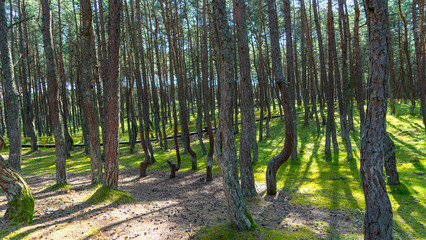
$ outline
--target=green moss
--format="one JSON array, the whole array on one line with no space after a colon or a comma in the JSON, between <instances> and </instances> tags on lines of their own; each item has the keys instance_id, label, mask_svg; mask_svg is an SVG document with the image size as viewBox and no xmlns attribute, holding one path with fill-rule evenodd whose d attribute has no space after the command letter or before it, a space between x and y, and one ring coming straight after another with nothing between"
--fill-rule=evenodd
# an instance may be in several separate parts
<instances>
[{"instance_id":1,"label":"green moss","mask_svg":"<svg viewBox=\"0 0 426 240\"><path fill-rule=\"evenodd\" d=\"M55 184L48 187L44 190L42 191L44 192L48 192L60 190L64 190L71 189L72 187L71 185L67 183L62 183L64 184Z\"/></svg>"},{"instance_id":2,"label":"green moss","mask_svg":"<svg viewBox=\"0 0 426 240\"><path fill-rule=\"evenodd\" d=\"M24 186L21 191L21 196L12 200L8 205L9 206L8 210L9 218L11 222L11 225L15 225L19 223L32 223L33 219L34 209L34 199L29 189L25 186Z\"/></svg>"},{"instance_id":3,"label":"green moss","mask_svg":"<svg viewBox=\"0 0 426 240\"><path fill-rule=\"evenodd\" d=\"M249 230L255 230L258 226L257 224L250 213L246 207L245 212L246 217L249 219L249 220L251 224L251 229Z\"/></svg>"},{"instance_id":4,"label":"green moss","mask_svg":"<svg viewBox=\"0 0 426 240\"><path fill-rule=\"evenodd\" d=\"M206 226L202 228L189 239L198 240L210 239L221 240L233 239L238 240L253 240L264 239L271 240L294 239L315 239L317 238L312 230L304 227L298 228L278 229L271 229L257 228L251 231L237 231L229 224L218 224L220 225Z\"/></svg>"},{"instance_id":5,"label":"green moss","mask_svg":"<svg viewBox=\"0 0 426 240\"><path fill-rule=\"evenodd\" d=\"M111 189L112 188L103 187L99 187L95 192L87 201L95 204L100 203L112 202L117 203L129 203L134 201L134 198L129 194L123 191Z\"/></svg>"}]
</instances>

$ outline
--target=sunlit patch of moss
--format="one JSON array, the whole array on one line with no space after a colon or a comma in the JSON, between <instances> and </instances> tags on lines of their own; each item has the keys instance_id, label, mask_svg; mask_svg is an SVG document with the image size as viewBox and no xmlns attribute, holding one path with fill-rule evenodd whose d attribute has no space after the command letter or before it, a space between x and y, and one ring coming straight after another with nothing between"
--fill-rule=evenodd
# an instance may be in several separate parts
<instances>
[{"instance_id":1,"label":"sunlit patch of moss","mask_svg":"<svg viewBox=\"0 0 426 240\"><path fill-rule=\"evenodd\" d=\"M284 229L271 229L257 228L251 231L237 231L229 224L222 224L202 227L197 233L193 235L190 239L197 240L211 239L220 240L234 239L237 240L251 240L264 239L271 240L294 239L317 239L312 229L305 227L299 227Z\"/></svg>"},{"instance_id":2,"label":"sunlit patch of moss","mask_svg":"<svg viewBox=\"0 0 426 240\"><path fill-rule=\"evenodd\" d=\"M43 192L48 192L60 190L67 190L72 188L72 186L70 184L66 183L62 184L54 184L50 186L48 186L45 190L44 188Z\"/></svg>"},{"instance_id":3,"label":"sunlit patch of moss","mask_svg":"<svg viewBox=\"0 0 426 240\"><path fill-rule=\"evenodd\" d=\"M130 203L134 201L134 198L129 194L123 191L111 189L111 188L104 187L100 187L93 193L91 197L87 199L87 202L94 203L92 204L105 203L111 202L116 203Z\"/></svg>"}]
</instances>

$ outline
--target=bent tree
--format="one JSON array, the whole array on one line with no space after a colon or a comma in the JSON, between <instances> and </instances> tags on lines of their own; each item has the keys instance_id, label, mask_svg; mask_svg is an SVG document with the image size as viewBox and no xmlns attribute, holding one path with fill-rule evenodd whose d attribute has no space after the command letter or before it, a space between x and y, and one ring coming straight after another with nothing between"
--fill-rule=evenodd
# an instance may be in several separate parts
<instances>
[{"instance_id":1,"label":"bent tree","mask_svg":"<svg viewBox=\"0 0 426 240\"><path fill-rule=\"evenodd\" d=\"M285 163L291 155L293 148L294 140L295 136L293 120L293 112L290 105L287 83L285 82L281 62L281 52L279 42L278 29L275 0L267 0L270 30L271 48L271 53L273 61L272 68L275 80L281 94L281 98L283 109L284 107L286 136L283 150L277 155L270 159L268 163L266 174L267 195L276 195L276 174L281 165Z\"/></svg>"},{"instance_id":2,"label":"bent tree","mask_svg":"<svg viewBox=\"0 0 426 240\"><path fill-rule=\"evenodd\" d=\"M213 0L215 32L216 32L218 48L219 48L217 59L220 59L218 71L219 80L220 84L221 100L219 118L219 126L216 133L214 149L217 163L221 170L223 176L225 197L228 207L228 213L232 224L239 230L247 230L256 227L256 224L251 216L243 199L242 192L238 179L238 170L235 141L235 137L233 132L232 101L232 90L235 80L232 73L233 59L231 34L228 22L225 0Z\"/></svg>"},{"instance_id":3,"label":"bent tree","mask_svg":"<svg viewBox=\"0 0 426 240\"><path fill-rule=\"evenodd\" d=\"M8 202L8 208L4 216L5 218L13 223L23 222L30 223L33 221L34 205L34 199L32 195L31 190L29 186L21 175L16 171L8 166L0 154L0 186L6 194ZM5 143L2 137L0 137L0 151L4 148Z\"/></svg>"},{"instance_id":4,"label":"bent tree","mask_svg":"<svg viewBox=\"0 0 426 240\"><path fill-rule=\"evenodd\" d=\"M389 76L389 68L390 64L389 60L388 41L389 34L388 21L388 5L386 0L365 0L364 4L369 32L369 48L370 70L367 89L367 109L364 130L362 134L361 145L361 165L360 170L366 205L364 221L364 239L392 239L392 220L393 216L391 203L386 190L386 186L383 169L384 141L386 134L386 113L387 109L386 100L386 83Z\"/></svg>"}]
</instances>

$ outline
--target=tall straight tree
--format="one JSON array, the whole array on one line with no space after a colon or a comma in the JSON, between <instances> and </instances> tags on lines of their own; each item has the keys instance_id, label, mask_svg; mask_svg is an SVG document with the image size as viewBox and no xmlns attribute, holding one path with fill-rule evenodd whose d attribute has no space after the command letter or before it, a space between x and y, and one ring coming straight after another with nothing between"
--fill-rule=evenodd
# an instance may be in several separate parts
<instances>
[{"instance_id":1,"label":"tall straight tree","mask_svg":"<svg viewBox=\"0 0 426 240\"><path fill-rule=\"evenodd\" d=\"M294 117L290 105L287 83L285 81L281 63L281 51L279 43L278 29L276 5L275 0L267 0L271 44L271 56L274 61L272 67L276 83L280 91L282 104L284 111L286 135L284 147L280 153L269 160L266 173L267 195L276 195L276 175L278 170L288 159L292 154L295 135L293 121Z\"/></svg>"},{"instance_id":2,"label":"tall straight tree","mask_svg":"<svg viewBox=\"0 0 426 240\"><path fill-rule=\"evenodd\" d=\"M326 92L328 113L327 118L326 132L325 155L325 159L330 160L331 156L330 141L331 141L330 137L332 138L333 146L334 151L338 151L338 146L336 134L336 130L334 118L334 80L333 71L334 67L333 54L332 50L334 45L331 36L332 34L334 38L334 35L332 32L334 28L333 23L332 3L331 0L328 0L328 33L329 37L328 46L328 53L329 51L328 57L329 61L328 62L329 67L328 70L329 71L328 76L328 83L326 86Z\"/></svg>"},{"instance_id":3,"label":"tall straight tree","mask_svg":"<svg viewBox=\"0 0 426 240\"><path fill-rule=\"evenodd\" d=\"M204 112L204 119L206 123L206 126L209 137L209 151L207 155L206 176L206 181L212 181L212 167L213 163L214 143L214 139L210 117L209 107L210 103L211 95L209 90L208 67L208 40L207 17L207 0L203 0L203 10L202 14L203 21L202 52L202 80L203 84L202 89L203 90L204 102L203 108Z\"/></svg>"},{"instance_id":4,"label":"tall straight tree","mask_svg":"<svg viewBox=\"0 0 426 240\"><path fill-rule=\"evenodd\" d=\"M21 128L19 112L19 105L17 92L17 88L15 83L12 65L11 51L8 38L8 29L5 6L5 0L0 0L0 47L2 66L3 80L3 91L5 112L6 126L10 144L9 157L9 163L11 167L17 171L21 171Z\"/></svg>"},{"instance_id":5,"label":"tall straight tree","mask_svg":"<svg viewBox=\"0 0 426 240\"><path fill-rule=\"evenodd\" d=\"M254 148L257 148L256 137L256 128L254 111L252 86L250 66L250 57L248 43L248 39L245 2L241 0L233 0L233 11L236 24L238 44L238 48L241 80L240 79L241 101L241 129L239 159L240 169L241 185L243 196L253 196L257 194L255 186L254 176L251 158L251 153L255 151Z\"/></svg>"},{"instance_id":6,"label":"tall straight tree","mask_svg":"<svg viewBox=\"0 0 426 240\"><path fill-rule=\"evenodd\" d=\"M289 94L290 106L293 113L293 118L292 122L293 122L294 135L297 136L297 124L295 110L295 83L294 64L294 60L293 41L292 37L291 18L290 0L284 0L283 12L284 12L285 25L284 26L286 35L287 67L287 75L289 87ZM292 160L297 160L297 137L295 137L293 147L291 158L292 156Z\"/></svg>"},{"instance_id":7,"label":"tall straight tree","mask_svg":"<svg viewBox=\"0 0 426 240\"><path fill-rule=\"evenodd\" d=\"M388 196L383 170L383 160L384 154L383 147L386 131L386 113L387 109L386 94L386 83L389 77L389 62L388 39L389 35L388 20L388 4L386 0L365 0L364 5L369 32L369 48L370 70L367 89L367 107L365 125L361 140L361 163L360 170L366 205L364 221L364 239L392 239L392 222L393 216L391 203Z\"/></svg>"},{"instance_id":8,"label":"tall straight tree","mask_svg":"<svg viewBox=\"0 0 426 240\"><path fill-rule=\"evenodd\" d=\"M422 41L424 41L423 32L423 23L424 19L420 18L420 26L418 26L417 19L417 9L416 5L420 6L420 15L422 16L421 12L424 7L424 0L420 0L421 4L419 5L419 0L414 0L412 4L413 27L414 43L415 41L416 63L417 77L418 91L421 102L421 113L423 117L423 121L426 131L426 98L424 86L425 86L424 82L426 81L424 78L425 71L423 68L426 66L422 66ZM423 52L426 51L426 49L423 49ZM424 17L424 12L423 15Z\"/></svg>"},{"instance_id":9,"label":"tall straight tree","mask_svg":"<svg viewBox=\"0 0 426 240\"><path fill-rule=\"evenodd\" d=\"M360 119L360 132L362 133L364 125L365 118L364 101L362 69L361 55L360 44L359 25L360 19L360 12L359 7L358 0L354 0L355 13L354 26L354 37L353 41L354 45L355 67L356 90L357 107L358 107Z\"/></svg>"},{"instance_id":10,"label":"tall straight tree","mask_svg":"<svg viewBox=\"0 0 426 240\"><path fill-rule=\"evenodd\" d=\"M223 174L225 197L228 207L228 214L233 225L239 230L246 230L254 228L256 225L248 210L243 198L241 188L238 179L238 171L236 151L235 138L232 127L233 120L232 113L232 88L235 80L232 73L233 62L232 43L230 28L228 22L225 0L213 0L214 20L217 42L219 49L217 59L220 59L218 72L220 84L221 97L221 101L219 117L219 127L216 133L215 144L215 152L216 160Z\"/></svg>"},{"instance_id":11,"label":"tall straight tree","mask_svg":"<svg viewBox=\"0 0 426 240\"><path fill-rule=\"evenodd\" d=\"M85 110L87 119L89 136L91 167L91 180L92 184L96 184L101 183L103 179L101 154L99 130L99 122L98 111L96 103L95 83L92 74L93 59L92 55L94 54L91 44L93 35L92 20L92 12L90 0L81 0L80 5L82 20L81 31L82 29L81 40L81 49L82 47L81 55L82 71L81 86L83 93L84 110Z\"/></svg>"},{"instance_id":12,"label":"tall straight tree","mask_svg":"<svg viewBox=\"0 0 426 240\"><path fill-rule=\"evenodd\" d=\"M51 8L49 0L41 0L42 10L42 27L44 51L46 57L47 73L46 77L47 81L49 109L50 115L50 119L55 139L56 159L56 180L57 184L62 184L67 183L66 166L66 154L64 134L62 124L62 120L59 107L59 100L58 96L59 92L58 81L56 69L56 64L54 56L51 23Z\"/></svg>"},{"instance_id":13,"label":"tall straight tree","mask_svg":"<svg viewBox=\"0 0 426 240\"><path fill-rule=\"evenodd\" d=\"M109 77L104 87L107 91L107 94L104 94L104 101L107 120L106 125L107 142L105 144L105 176L103 186L115 189L118 187L119 137L119 113L120 109L119 102L119 68L120 30L121 0L109 0L109 23L108 27L109 34L108 51Z\"/></svg>"}]
</instances>

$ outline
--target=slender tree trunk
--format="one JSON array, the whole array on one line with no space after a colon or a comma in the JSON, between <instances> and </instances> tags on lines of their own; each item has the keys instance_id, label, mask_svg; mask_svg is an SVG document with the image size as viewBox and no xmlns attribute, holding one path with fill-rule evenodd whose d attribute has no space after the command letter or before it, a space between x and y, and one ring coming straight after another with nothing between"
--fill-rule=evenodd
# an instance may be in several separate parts
<instances>
[{"instance_id":1,"label":"slender tree trunk","mask_svg":"<svg viewBox=\"0 0 426 240\"><path fill-rule=\"evenodd\" d=\"M93 53L91 44L93 35L92 22L92 13L90 0L80 0L80 6L82 17L82 23L81 30L82 28L81 41L81 62L83 67L82 70L82 75L81 84L83 95L84 109L87 118L90 146L91 170L91 183L94 184L102 183L103 178L100 142L99 131L99 123L98 110L96 104L95 83L92 74L93 59L92 57Z\"/></svg>"},{"instance_id":2,"label":"slender tree trunk","mask_svg":"<svg viewBox=\"0 0 426 240\"><path fill-rule=\"evenodd\" d=\"M54 131L56 154L56 180L57 184L62 184L67 183L66 166L66 153L64 135L62 127L62 120L60 115L58 93L59 95L58 80L56 70L56 65L54 57L51 27L51 12L49 0L41 0L42 10L42 27L44 51L46 56L47 71L48 93L49 108L52 127Z\"/></svg>"},{"instance_id":3,"label":"slender tree trunk","mask_svg":"<svg viewBox=\"0 0 426 240\"><path fill-rule=\"evenodd\" d=\"M63 51L62 46L63 46L62 39L62 34L58 34L59 36L59 52L58 50L59 55L57 63L58 63L58 69L60 92L60 96L62 103L62 111L61 111L64 127L65 146L66 152L66 156L68 157L70 156L70 152L73 148L73 141L69 133L68 126L68 102L66 90L66 79L64 67ZM62 33L61 10L61 0L58 0L58 29L60 33Z\"/></svg>"},{"instance_id":4,"label":"slender tree trunk","mask_svg":"<svg viewBox=\"0 0 426 240\"><path fill-rule=\"evenodd\" d=\"M415 100L415 96L414 81L412 72L411 59L410 52L408 44L409 44L408 39L408 24L405 18L401 8L401 0L398 1L399 5L399 10L401 19L403 23L404 29L404 42L403 48L407 63L407 77L408 75L407 93L411 101L410 114L414 114L415 104L416 104Z\"/></svg>"},{"instance_id":5,"label":"slender tree trunk","mask_svg":"<svg viewBox=\"0 0 426 240\"><path fill-rule=\"evenodd\" d=\"M333 24L333 20L332 7L331 0L328 0L328 31L329 39L328 43L329 59L328 63L329 65L328 84L326 84L326 89L327 103L328 113L326 131L325 155L326 160L331 160L330 140L331 141L330 137L332 138L334 151L338 151L338 147L336 133L334 117L334 80L333 71L334 67L333 60L333 51L332 53L333 46L332 39L334 39L329 35L333 35L334 38L333 28L334 30Z\"/></svg>"},{"instance_id":6,"label":"slender tree trunk","mask_svg":"<svg viewBox=\"0 0 426 240\"><path fill-rule=\"evenodd\" d=\"M209 111L210 107L211 92L209 89L209 79L208 74L209 76L208 67L209 69L208 62L209 58L208 53L208 38L207 19L206 17L208 8L207 4L207 0L203 0L203 13L202 11L203 19L203 25L202 48L202 81L203 85L202 88L204 99L204 104L203 108L204 112L204 118L206 125L207 131L209 138L209 151L207 155L206 176L206 181L213 181L212 172L213 159L214 147L214 139ZM211 78L210 81L214 81Z\"/></svg>"},{"instance_id":7,"label":"slender tree trunk","mask_svg":"<svg viewBox=\"0 0 426 240\"><path fill-rule=\"evenodd\" d=\"M33 109L31 101L31 79L30 64L31 63L27 62L28 58L28 43L26 27L26 23L25 21L21 24L19 24L19 44L21 59L21 80L22 86L23 104L22 113L23 123L26 127L27 132L27 136L31 136L31 151L38 151L37 142L37 135L36 135L33 122L34 116ZM26 14L25 1L23 1L21 7L21 1L18 1L19 15L20 19L22 20L26 18ZM24 46L24 36L25 38L25 49ZM24 25L24 30L22 30L22 25ZM26 80L28 76L28 81Z\"/></svg>"},{"instance_id":8,"label":"slender tree trunk","mask_svg":"<svg viewBox=\"0 0 426 240\"><path fill-rule=\"evenodd\" d=\"M366 210L364 220L364 239L392 239L392 221L393 217L391 204L386 190L385 181L383 170L383 155L384 157L383 141L386 135L386 82L389 76L389 63L388 38L389 34L388 21L388 8L387 1L381 0L365 0L364 4L369 32L370 72L368 82L366 122L361 141L361 164L360 169L366 205Z\"/></svg>"},{"instance_id":9,"label":"slender tree trunk","mask_svg":"<svg viewBox=\"0 0 426 240\"><path fill-rule=\"evenodd\" d=\"M288 86L284 79L281 62L281 55L278 32L277 13L276 11L275 0L268 0L267 4L268 6L269 26L270 30L271 48L272 59L274 59L272 67L273 67L273 72L275 76L275 80L277 85L280 90L282 104L284 109L286 134L284 147L280 153L269 160L266 173L267 195L276 195L276 175L278 170L288 159L292 153L295 135L293 121L294 117L291 109L288 92Z\"/></svg>"},{"instance_id":10,"label":"slender tree trunk","mask_svg":"<svg viewBox=\"0 0 426 240\"><path fill-rule=\"evenodd\" d=\"M424 86L424 81L426 81L424 78L425 71L422 67L422 50L421 41L424 41L423 33L423 23L424 19L421 19L421 24L418 28L417 18L417 14L416 5L419 5L418 0L414 0L412 4L413 32L415 45L416 59L417 81L416 86L417 84L418 94L421 101L421 113L423 118L423 122L426 130L426 100ZM419 8L420 12L424 11L423 12L423 17L425 10L423 6L423 8ZM420 0L422 4L420 6L424 5L424 0ZM426 49L423 49L423 53L426 50ZM422 40L419 39L422 38Z\"/></svg>"},{"instance_id":11,"label":"slender tree trunk","mask_svg":"<svg viewBox=\"0 0 426 240\"><path fill-rule=\"evenodd\" d=\"M19 172L21 169L21 127L19 113L19 105L16 82L15 83L12 64L11 51L8 38L8 31L5 4L5 0L0 0L0 47L2 66L3 78L4 78L2 86L4 99L5 113L6 122L7 134L9 138L10 147L9 152L9 163L12 168Z\"/></svg>"},{"instance_id":12,"label":"slender tree trunk","mask_svg":"<svg viewBox=\"0 0 426 240\"><path fill-rule=\"evenodd\" d=\"M248 39L246 15L246 6L244 1L240 0L233 0L233 11L236 24L238 43L239 60L241 80L240 79L241 103L241 127L239 159L241 183L242 192L243 196L253 196L257 195L254 178L251 156L252 150L255 146L253 144L253 136L256 140L256 128L253 101L252 83L250 65L250 57L248 43Z\"/></svg>"},{"instance_id":13,"label":"slender tree trunk","mask_svg":"<svg viewBox=\"0 0 426 240\"><path fill-rule=\"evenodd\" d=\"M119 102L119 88L117 87L120 83L119 79L119 68L120 30L121 0L109 0L109 44L108 60L109 78L104 86L108 92L104 97L105 109L108 109L106 117L107 117L106 125L107 141L105 144L105 154L106 160L105 171L104 186L115 189L118 188L118 171L119 149Z\"/></svg>"}]
</instances>

